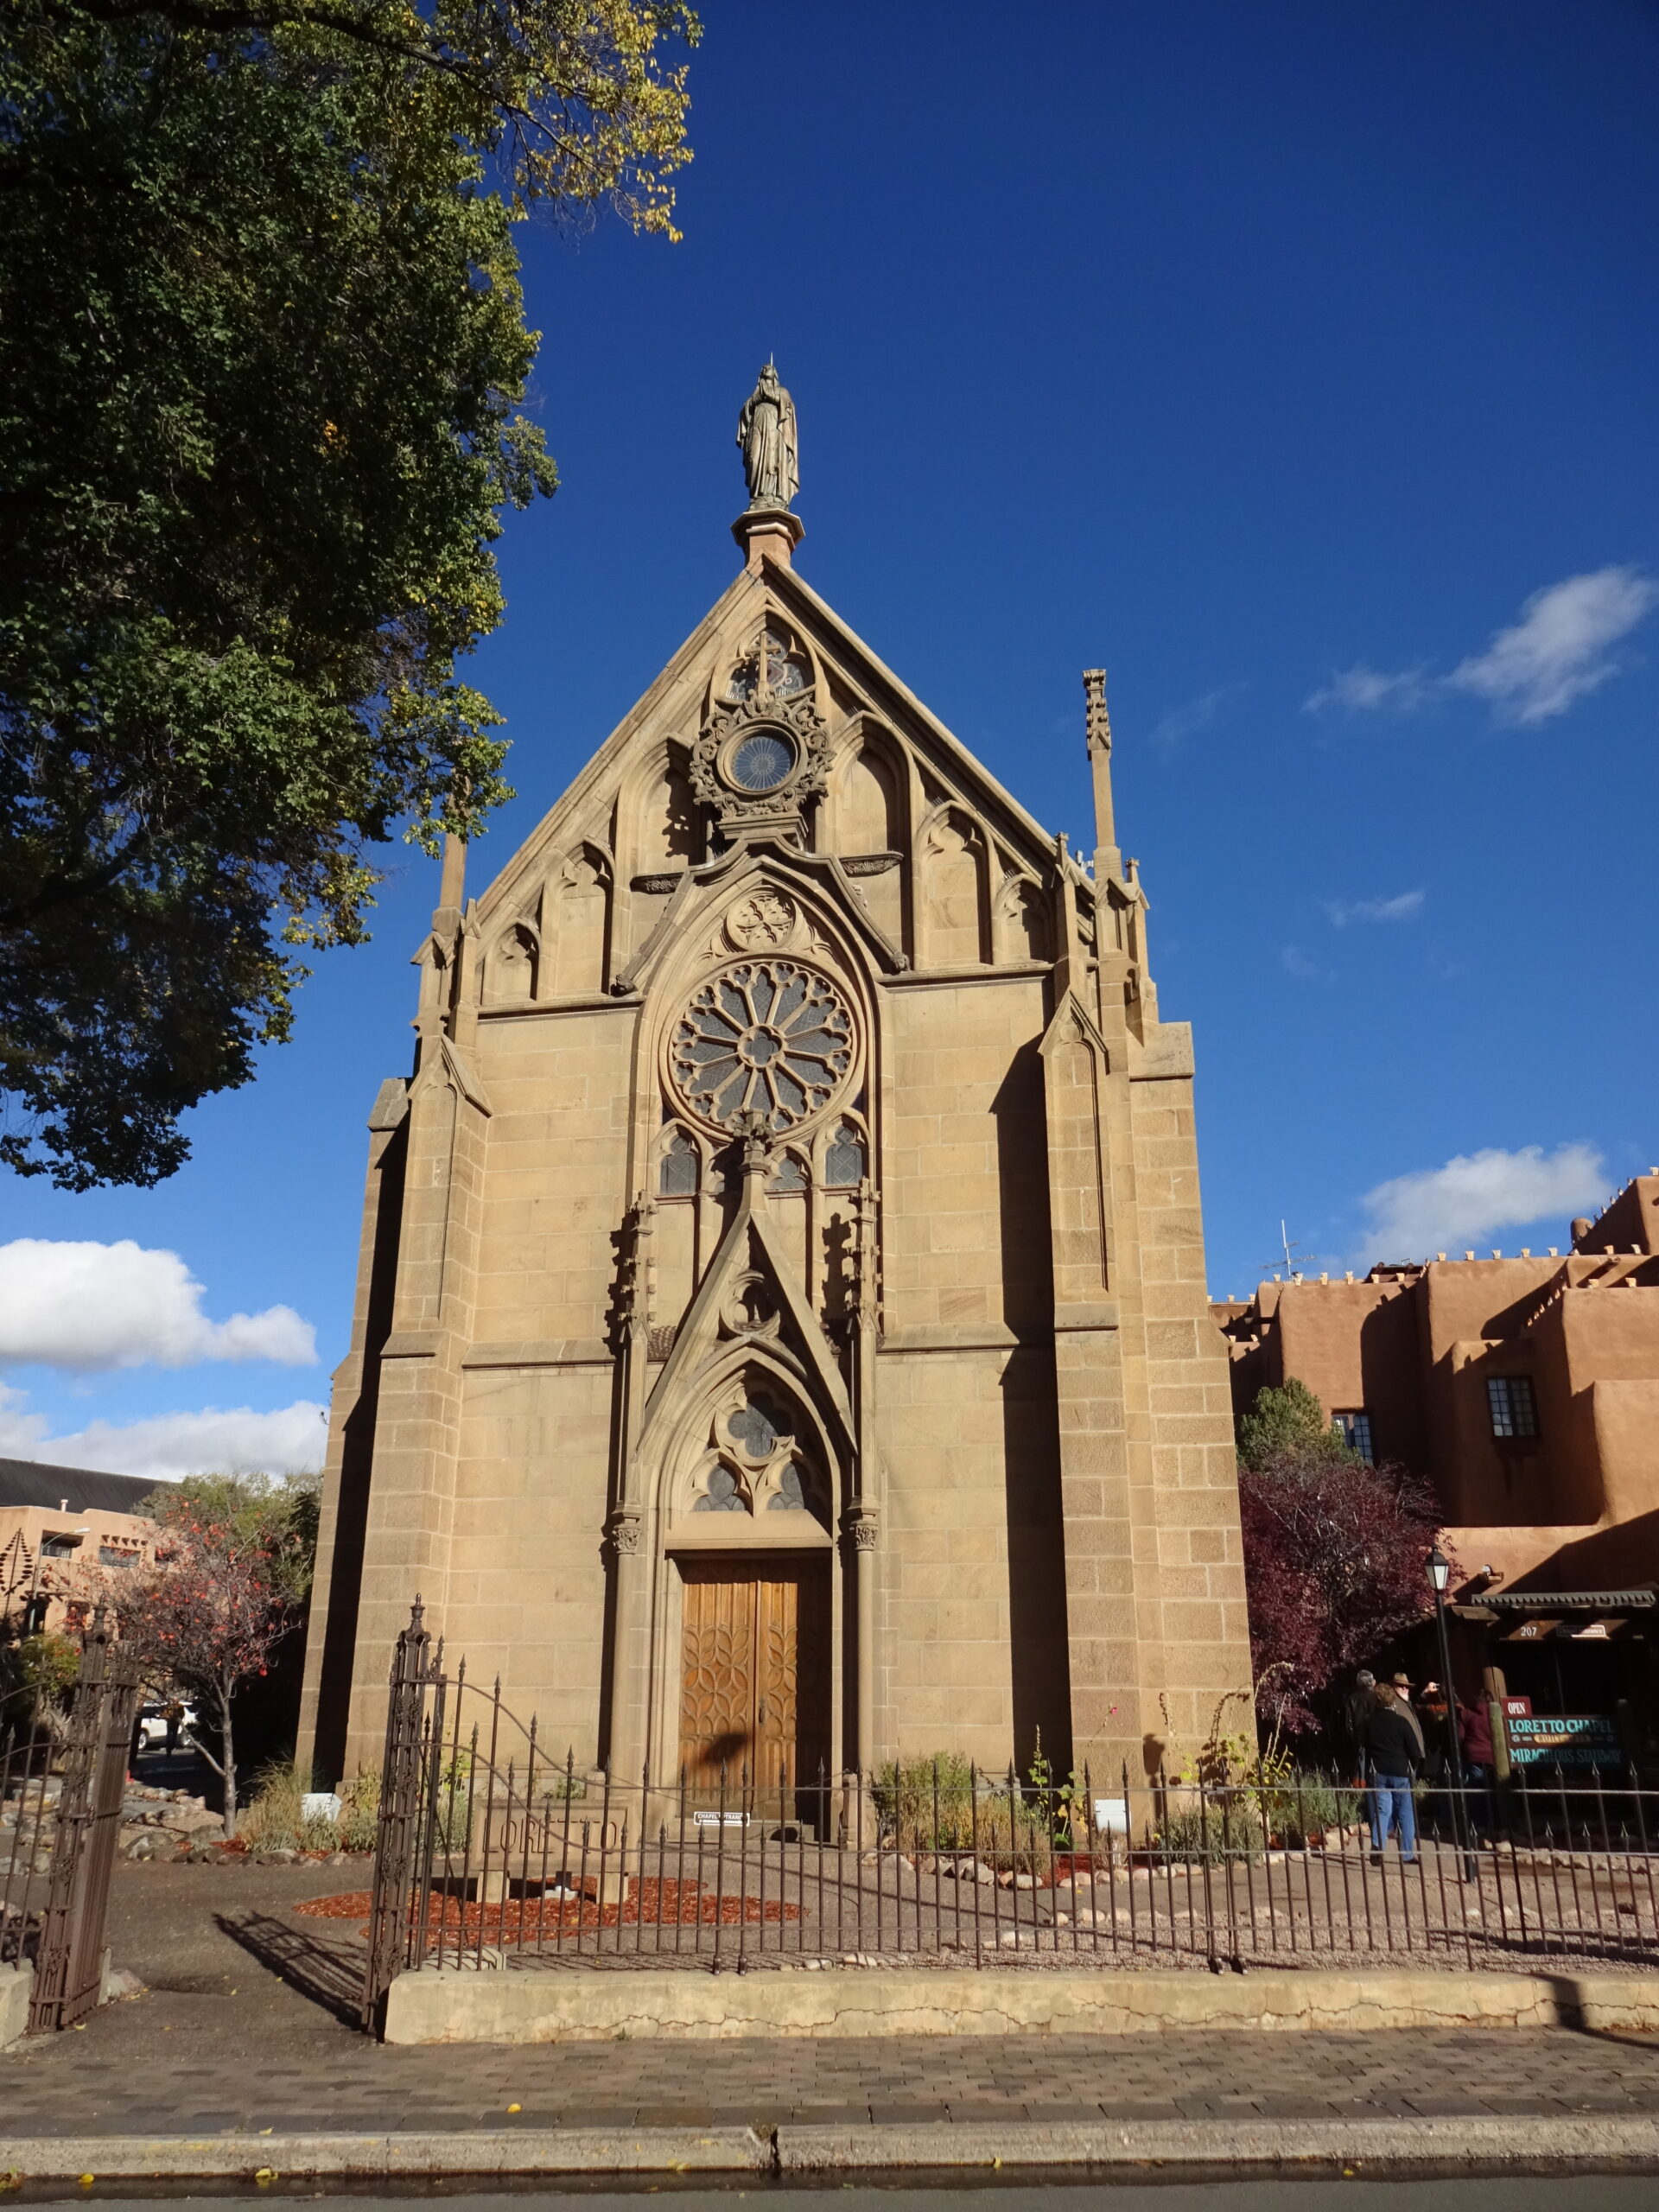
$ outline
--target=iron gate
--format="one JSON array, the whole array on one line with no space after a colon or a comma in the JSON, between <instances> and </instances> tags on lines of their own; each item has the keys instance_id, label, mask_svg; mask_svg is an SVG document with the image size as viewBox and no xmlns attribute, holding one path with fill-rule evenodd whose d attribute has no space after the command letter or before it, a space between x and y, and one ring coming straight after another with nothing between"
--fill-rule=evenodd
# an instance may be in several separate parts
<instances>
[{"instance_id":1,"label":"iron gate","mask_svg":"<svg viewBox=\"0 0 1659 2212\"><path fill-rule=\"evenodd\" d=\"M136 1659L118 1643L110 1619L101 1605L86 1632L70 1714L60 1737L38 1719L15 1737L3 1759L9 1798L15 1786L17 1815L10 1858L1 1881L0 1953L23 1966L33 1957L34 1979L28 2025L31 2033L73 2026L96 2006L100 1994L108 1897L140 1685ZM62 1770L49 1849L45 1840L51 1766L60 1760Z\"/></svg>"}]
</instances>

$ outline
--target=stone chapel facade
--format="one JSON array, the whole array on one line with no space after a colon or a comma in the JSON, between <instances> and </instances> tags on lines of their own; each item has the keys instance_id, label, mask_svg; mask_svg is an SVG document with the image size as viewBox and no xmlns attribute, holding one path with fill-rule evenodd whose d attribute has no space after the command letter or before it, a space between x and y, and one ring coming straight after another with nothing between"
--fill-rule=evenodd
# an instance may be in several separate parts
<instances>
[{"instance_id":1,"label":"stone chapel facade","mask_svg":"<svg viewBox=\"0 0 1659 2212\"><path fill-rule=\"evenodd\" d=\"M461 852L451 850L422 963L415 1071L386 1082L374 1104L353 1347L337 1374L300 1751L330 1777L379 1758L390 1649L417 1592L451 1650L539 1721L541 1743L626 1776L866 1774L893 1755L960 1750L999 1770L1041 1743L1052 1766L1141 1778L1166 1747L1190 1749L1249 1672L1227 1356L1207 1306L1187 1025L1162 1021L1147 961L1145 894L1114 839L1103 676L1084 677L1098 841L1090 868L1004 791L795 571L798 519L775 499L741 518L741 573L488 889L463 899Z\"/></svg>"}]
</instances>

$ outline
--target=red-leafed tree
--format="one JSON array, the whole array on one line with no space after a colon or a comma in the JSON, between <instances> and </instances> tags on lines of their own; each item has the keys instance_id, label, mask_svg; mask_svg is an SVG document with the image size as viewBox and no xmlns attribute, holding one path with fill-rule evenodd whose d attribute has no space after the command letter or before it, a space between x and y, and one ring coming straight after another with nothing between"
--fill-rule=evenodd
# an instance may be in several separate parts
<instances>
[{"instance_id":1,"label":"red-leafed tree","mask_svg":"<svg viewBox=\"0 0 1659 2212\"><path fill-rule=\"evenodd\" d=\"M1301 1734L1321 1725L1314 1701L1344 1670L1359 1666L1426 1613L1431 1602L1424 1563L1437 1534L1437 1505L1429 1487L1398 1465L1373 1465L1348 1446L1306 1387L1292 1378L1281 1391L1265 1388L1239 1425L1239 1484L1253 1662L1262 1718L1281 1731Z\"/></svg>"},{"instance_id":2,"label":"red-leafed tree","mask_svg":"<svg viewBox=\"0 0 1659 2212\"><path fill-rule=\"evenodd\" d=\"M146 1679L158 1690L188 1690L211 1715L219 1739L219 1757L197 1736L191 1739L223 1781L226 1836L234 1835L238 1809L233 1701L243 1683L265 1673L308 1589L315 1551L315 1484L303 1480L278 1485L261 1478L194 1478L145 1501L145 1510L160 1524L152 1562L124 1569L110 1579L106 1593L116 1611L120 1640L137 1649Z\"/></svg>"}]
</instances>

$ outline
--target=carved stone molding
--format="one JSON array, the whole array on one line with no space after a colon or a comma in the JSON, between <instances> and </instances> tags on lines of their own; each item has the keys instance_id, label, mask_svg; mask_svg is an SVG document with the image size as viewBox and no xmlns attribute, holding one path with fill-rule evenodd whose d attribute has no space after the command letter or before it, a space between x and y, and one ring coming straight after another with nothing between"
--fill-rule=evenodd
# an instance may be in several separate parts
<instances>
[{"instance_id":1,"label":"carved stone molding","mask_svg":"<svg viewBox=\"0 0 1659 2212\"><path fill-rule=\"evenodd\" d=\"M709 810L721 832L728 838L748 830L779 830L798 835L802 809L825 791L831 746L825 722L810 700L760 690L715 714L690 751L690 779L695 797Z\"/></svg>"},{"instance_id":2,"label":"carved stone molding","mask_svg":"<svg viewBox=\"0 0 1659 2212\"><path fill-rule=\"evenodd\" d=\"M635 1515L618 1515L613 1516L607 1532L607 1540L613 1554L618 1557L636 1555L640 1548L641 1532L639 1516Z\"/></svg>"}]
</instances>

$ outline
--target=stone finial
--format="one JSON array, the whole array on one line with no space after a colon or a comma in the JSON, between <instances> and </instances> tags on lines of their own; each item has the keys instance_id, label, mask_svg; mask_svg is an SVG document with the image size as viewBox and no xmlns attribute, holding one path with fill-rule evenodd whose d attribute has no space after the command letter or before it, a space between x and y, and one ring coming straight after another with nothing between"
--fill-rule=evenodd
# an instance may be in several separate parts
<instances>
[{"instance_id":1,"label":"stone finial","mask_svg":"<svg viewBox=\"0 0 1659 2212\"><path fill-rule=\"evenodd\" d=\"M1103 669L1092 669L1082 672L1085 696L1086 741L1090 754L1101 748L1109 753L1111 747L1111 733L1105 691L1106 672Z\"/></svg>"},{"instance_id":2,"label":"stone finial","mask_svg":"<svg viewBox=\"0 0 1659 2212\"><path fill-rule=\"evenodd\" d=\"M741 1169L746 1178L769 1173L776 1134L767 1116L758 1109L747 1107L734 1116L729 1125L739 1154Z\"/></svg>"},{"instance_id":3,"label":"stone finial","mask_svg":"<svg viewBox=\"0 0 1659 2212\"><path fill-rule=\"evenodd\" d=\"M1116 842L1110 772L1112 739L1105 691L1106 672L1103 668L1084 671L1086 748L1092 774L1096 838L1093 874L1097 885L1122 874L1121 851Z\"/></svg>"}]
</instances>

